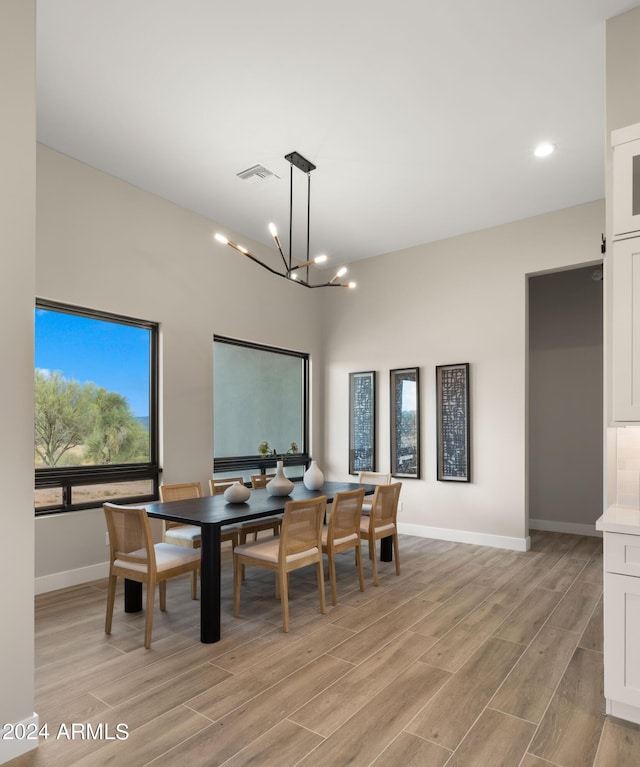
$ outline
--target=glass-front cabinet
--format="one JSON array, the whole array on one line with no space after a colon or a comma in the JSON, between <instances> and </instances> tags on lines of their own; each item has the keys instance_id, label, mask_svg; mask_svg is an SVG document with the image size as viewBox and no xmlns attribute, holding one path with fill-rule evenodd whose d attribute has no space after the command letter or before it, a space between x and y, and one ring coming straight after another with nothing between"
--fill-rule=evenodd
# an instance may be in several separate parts
<instances>
[{"instance_id":1,"label":"glass-front cabinet","mask_svg":"<svg viewBox=\"0 0 640 767\"><path fill-rule=\"evenodd\" d=\"M608 250L606 272L611 284L609 318L611 325L610 361L611 379L609 390L610 424L640 423L640 124L635 124L612 132L613 162L613 204L612 208L613 244Z\"/></svg>"},{"instance_id":2,"label":"glass-front cabinet","mask_svg":"<svg viewBox=\"0 0 640 767\"><path fill-rule=\"evenodd\" d=\"M612 400L612 420L616 423L640 422L640 236L620 239L613 243L612 296L611 322L612 326L611 360L612 370L611 392Z\"/></svg>"},{"instance_id":3,"label":"glass-front cabinet","mask_svg":"<svg viewBox=\"0 0 640 767\"><path fill-rule=\"evenodd\" d=\"M613 223L614 237L629 236L637 236L640 232L640 123L612 132L613 158Z\"/></svg>"}]
</instances>

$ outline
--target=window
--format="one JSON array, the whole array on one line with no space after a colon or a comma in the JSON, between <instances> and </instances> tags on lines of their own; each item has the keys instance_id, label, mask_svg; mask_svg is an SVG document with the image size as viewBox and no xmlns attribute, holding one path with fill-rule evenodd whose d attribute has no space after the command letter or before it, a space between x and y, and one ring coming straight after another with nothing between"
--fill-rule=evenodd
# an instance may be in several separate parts
<instances>
[{"instance_id":1,"label":"window","mask_svg":"<svg viewBox=\"0 0 640 767\"><path fill-rule=\"evenodd\" d=\"M157 363L158 331L155 323L39 300L35 312L35 513L73 510L98 506L105 501L134 502L157 499L158 493Z\"/></svg>"},{"instance_id":2,"label":"window","mask_svg":"<svg viewBox=\"0 0 640 767\"><path fill-rule=\"evenodd\" d=\"M302 475L308 460L308 354L258 345L218 336L214 336L214 472L216 477L241 473L247 481L251 474L264 473L275 467L276 458L282 456L288 475Z\"/></svg>"}]
</instances>

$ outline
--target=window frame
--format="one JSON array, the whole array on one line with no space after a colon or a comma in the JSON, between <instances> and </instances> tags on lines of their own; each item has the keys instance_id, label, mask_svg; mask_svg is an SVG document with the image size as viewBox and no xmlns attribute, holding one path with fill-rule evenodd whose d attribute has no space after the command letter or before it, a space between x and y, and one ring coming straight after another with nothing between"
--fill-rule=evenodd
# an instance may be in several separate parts
<instances>
[{"instance_id":1,"label":"window frame","mask_svg":"<svg viewBox=\"0 0 640 767\"><path fill-rule=\"evenodd\" d=\"M56 487L62 488L62 503L34 508L36 516L68 512L100 507L103 502L136 503L159 500L159 476L162 470L159 465L159 324L154 322L103 311L37 298L35 304L35 310L41 309L150 330L149 395L149 461L145 463L35 468L34 490ZM78 503L73 503L73 488L87 485L125 482L137 480L152 480L152 493L133 496L121 497L112 496Z\"/></svg>"},{"instance_id":2,"label":"window frame","mask_svg":"<svg viewBox=\"0 0 640 767\"><path fill-rule=\"evenodd\" d=\"M285 355L300 359L303 363L303 416L302 421L303 435L301 451L293 455L271 456L265 457L258 453L252 455L236 456L213 457L213 470L214 476L225 472L258 470L259 473L266 473L271 469L275 468L277 459L282 459L285 466L301 465L308 466L310 461L308 440L309 430L309 373L310 355L307 353L214 334L213 343L222 343L254 350ZM215 363L215 349L214 351L214 365Z\"/></svg>"}]
</instances>

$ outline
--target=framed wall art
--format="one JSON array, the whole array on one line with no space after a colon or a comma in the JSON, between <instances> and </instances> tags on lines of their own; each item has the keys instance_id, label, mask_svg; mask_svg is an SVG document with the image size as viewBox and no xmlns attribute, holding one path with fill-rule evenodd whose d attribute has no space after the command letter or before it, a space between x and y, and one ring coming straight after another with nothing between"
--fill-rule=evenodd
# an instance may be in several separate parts
<instances>
[{"instance_id":1,"label":"framed wall art","mask_svg":"<svg viewBox=\"0 0 640 767\"><path fill-rule=\"evenodd\" d=\"M373 371L349 373L349 474L357 474L362 471L376 471L376 374L374 370Z\"/></svg>"},{"instance_id":2,"label":"framed wall art","mask_svg":"<svg viewBox=\"0 0 640 767\"><path fill-rule=\"evenodd\" d=\"M437 480L444 481L470 482L470 461L469 402L469 362L460 364L436 366L436 389L437 405L436 409L437 427Z\"/></svg>"},{"instance_id":3,"label":"framed wall art","mask_svg":"<svg viewBox=\"0 0 640 767\"><path fill-rule=\"evenodd\" d=\"M391 421L390 425L391 443L391 472L394 477L420 478L420 415L419 368L405 368L390 370Z\"/></svg>"}]
</instances>

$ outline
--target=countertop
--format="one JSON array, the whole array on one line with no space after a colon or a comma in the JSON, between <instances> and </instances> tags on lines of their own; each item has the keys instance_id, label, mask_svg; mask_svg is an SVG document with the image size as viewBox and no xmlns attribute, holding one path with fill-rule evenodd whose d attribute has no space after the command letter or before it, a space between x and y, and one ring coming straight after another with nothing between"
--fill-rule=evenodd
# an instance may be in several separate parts
<instances>
[{"instance_id":1,"label":"countertop","mask_svg":"<svg viewBox=\"0 0 640 767\"><path fill-rule=\"evenodd\" d=\"M635 535L640 535L640 509L632 507L616 505L612 505L606 509L602 516L596 521L595 526L597 530L608 532L623 533Z\"/></svg>"}]
</instances>

